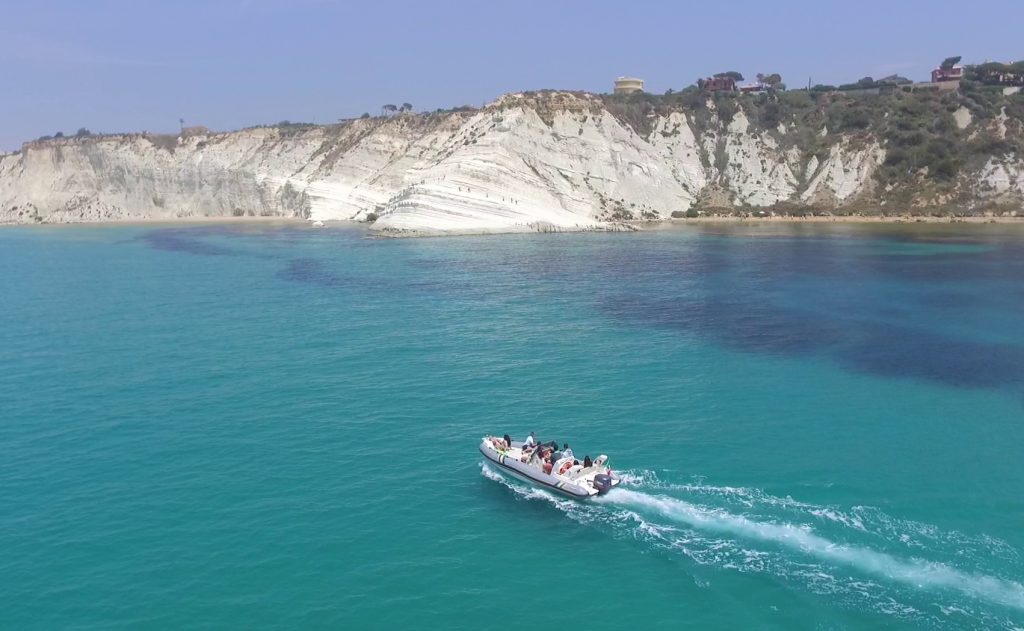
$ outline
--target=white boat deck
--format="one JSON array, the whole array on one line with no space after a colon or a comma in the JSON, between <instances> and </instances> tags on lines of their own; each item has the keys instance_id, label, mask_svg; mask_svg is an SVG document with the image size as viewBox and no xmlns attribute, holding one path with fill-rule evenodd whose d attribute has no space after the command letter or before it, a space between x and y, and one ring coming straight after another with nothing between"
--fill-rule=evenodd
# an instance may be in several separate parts
<instances>
[{"instance_id":1,"label":"white boat deck","mask_svg":"<svg viewBox=\"0 0 1024 631\"><path fill-rule=\"evenodd\" d=\"M539 456L537 447L524 449L522 441L512 441L511 446L506 447L502 437L487 436L484 443L492 450L508 459L514 459L535 469L539 472L547 473L559 480L592 489L592 483L595 477L600 474L607 474L611 471L605 465L608 456L601 455L588 467L584 467L582 462L578 458L568 459L560 459L553 463L550 471L545 469L545 461Z\"/></svg>"}]
</instances>

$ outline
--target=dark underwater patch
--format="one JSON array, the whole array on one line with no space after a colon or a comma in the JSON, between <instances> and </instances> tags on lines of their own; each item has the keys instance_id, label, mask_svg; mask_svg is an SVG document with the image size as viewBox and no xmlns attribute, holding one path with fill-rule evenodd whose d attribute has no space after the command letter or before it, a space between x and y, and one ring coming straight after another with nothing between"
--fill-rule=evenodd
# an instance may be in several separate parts
<instances>
[{"instance_id":1,"label":"dark underwater patch","mask_svg":"<svg viewBox=\"0 0 1024 631\"><path fill-rule=\"evenodd\" d=\"M953 387L998 387L1024 384L1024 346L958 339L921 328L893 325L857 318L842 317L829 322L812 313L789 309L744 299L712 297L706 300L672 300L616 299L603 304L605 312L621 321L689 333L738 351L795 357L821 355L850 370L888 377L909 377L929 380Z\"/></svg>"},{"instance_id":2,"label":"dark underwater patch","mask_svg":"<svg viewBox=\"0 0 1024 631\"><path fill-rule=\"evenodd\" d=\"M841 346L833 356L839 363L854 370L884 376L921 378L941 383L946 386L979 388L1004 386L1024 383L1024 346L961 340L923 330L872 324L853 329L851 343Z\"/></svg>"},{"instance_id":3,"label":"dark underwater patch","mask_svg":"<svg viewBox=\"0 0 1024 631\"><path fill-rule=\"evenodd\" d=\"M989 243L987 249L912 255L888 251L884 241L858 242L847 239L724 239L718 237L695 243L693 249L666 266L687 270L689 285L681 285L651 271L657 257L640 253L637 266L626 265L631 281L624 295L602 299L599 306L610 316L626 324L664 328L696 336L742 352L791 356L820 355L847 369L880 376L920 378L952 387L985 387L1024 386L1024 326L1020 344L997 343L954 330L960 321L1009 322L1024 311L1024 249L1017 243ZM684 292L681 297L651 298L667 291ZM1014 340L1012 330L994 332Z\"/></svg>"},{"instance_id":4,"label":"dark underwater patch","mask_svg":"<svg viewBox=\"0 0 1024 631\"><path fill-rule=\"evenodd\" d=\"M204 241L203 237L226 234L223 228L174 228L170 229L161 229L148 232L139 237L153 249L209 256L225 256L237 254L235 250L224 246Z\"/></svg>"},{"instance_id":5,"label":"dark underwater patch","mask_svg":"<svg viewBox=\"0 0 1024 631\"><path fill-rule=\"evenodd\" d=\"M335 273L328 269L323 260L312 258L295 258L287 261L284 267L277 275L284 280L294 282L318 285L324 287L340 287L352 284L352 279Z\"/></svg>"},{"instance_id":6,"label":"dark underwater patch","mask_svg":"<svg viewBox=\"0 0 1024 631\"><path fill-rule=\"evenodd\" d=\"M832 323L821 321L810 314L803 314L739 298L712 297L704 300L672 299L661 300L639 299L621 299L608 302L604 307L606 311L618 319L632 323L690 333L702 338L710 338L723 345L742 351L786 355L799 355L822 351L843 341L843 329Z\"/></svg>"}]
</instances>

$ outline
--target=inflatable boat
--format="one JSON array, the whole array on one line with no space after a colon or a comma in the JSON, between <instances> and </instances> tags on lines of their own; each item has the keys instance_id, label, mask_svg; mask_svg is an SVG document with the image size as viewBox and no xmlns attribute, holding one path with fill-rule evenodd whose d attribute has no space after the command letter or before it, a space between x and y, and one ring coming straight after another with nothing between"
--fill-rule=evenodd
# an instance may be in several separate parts
<instances>
[{"instance_id":1,"label":"inflatable boat","mask_svg":"<svg viewBox=\"0 0 1024 631\"><path fill-rule=\"evenodd\" d=\"M492 467L506 475L576 499L585 499L606 493L622 481L607 465L607 455L600 455L591 462L588 457L581 461L570 452L563 454L555 442L525 444L521 441L514 441L506 437L485 436L479 446L480 451Z\"/></svg>"}]
</instances>

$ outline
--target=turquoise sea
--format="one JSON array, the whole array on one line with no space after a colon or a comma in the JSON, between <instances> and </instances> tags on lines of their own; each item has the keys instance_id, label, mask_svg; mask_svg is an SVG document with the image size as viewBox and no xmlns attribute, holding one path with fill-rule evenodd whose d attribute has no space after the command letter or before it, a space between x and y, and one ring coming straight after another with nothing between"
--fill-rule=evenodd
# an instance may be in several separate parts
<instances>
[{"instance_id":1,"label":"turquoise sea","mask_svg":"<svg viewBox=\"0 0 1024 631\"><path fill-rule=\"evenodd\" d=\"M513 625L597 629L1021 629L1024 619L1024 229L1004 226L695 225L629 234L568 234L380 240L357 228L314 229L298 225L196 225L0 229L0 629L178 629L182 628L487 629ZM581 504L500 479L482 466L477 444L485 432L523 436L533 429L541 439L570 442L578 455L604 453L628 483L596 502Z\"/></svg>"}]
</instances>

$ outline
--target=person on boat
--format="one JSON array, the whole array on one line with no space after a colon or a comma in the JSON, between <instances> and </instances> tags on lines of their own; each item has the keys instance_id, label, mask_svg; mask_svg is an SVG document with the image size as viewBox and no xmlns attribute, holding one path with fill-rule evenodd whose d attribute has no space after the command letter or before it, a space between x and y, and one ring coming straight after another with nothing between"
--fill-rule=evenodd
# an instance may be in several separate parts
<instances>
[{"instance_id":1,"label":"person on boat","mask_svg":"<svg viewBox=\"0 0 1024 631\"><path fill-rule=\"evenodd\" d=\"M574 455L572 450L568 444L569 443L564 443L562 452L561 453L562 458L574 459Z\"/></svg>"},{"instance_id":2,"label":"person on boat","mask_svg":"<svg viewBox=\"0 0 1024 631\"><path fill-rule=\"evenodd\" d=\"M583 462L583 466L584 468L588 468L592 466L592 461L589 455L586 455Z\"/></svg>"},{"instance_id":3,"label":"person on boat","mask_svg":"<svg viewBox=\"0 0 1024 631\"><path fill-rule=\"evenodd\" d=\"M506 433L503 437L503 439L505 443L505 448L507 449L511 448L512 442L510 435Z\"/></svg>"},{"instance_id":4,"label":"person on boat","mask_svg":"<svg viewBox=\"0 0 1024 631\"><path fill-rule=\"evenodd\" d=\"M524 463L530 463L534 457L540 450L537 444L535 436L532 431L524 442L521 451L521 461Z\"/></svg>"}]
</instances>

